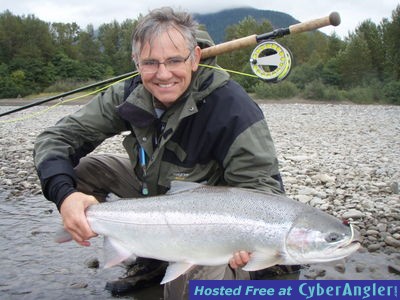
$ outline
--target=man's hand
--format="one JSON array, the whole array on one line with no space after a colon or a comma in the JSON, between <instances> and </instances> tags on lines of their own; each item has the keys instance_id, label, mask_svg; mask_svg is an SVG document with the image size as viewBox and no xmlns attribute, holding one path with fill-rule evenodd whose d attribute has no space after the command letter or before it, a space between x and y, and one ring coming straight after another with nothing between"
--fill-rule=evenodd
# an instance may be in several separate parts
<instances>
[{"instance_id":1,"label":"man's hand","mask_svg":"<svg viewBox=\"0 0 400 300\"><path fill-rule=\"evenodd\" d=\"M240 267L243 267L250 259L250 255L248 252L244 251L240 251L233 254L235 255L229 260L229 264L232 269L236 269Z\"/></svg>"},{"instance_id":2,"label":"man's hand","mask_svg":"<svg viewBox=\"0 0 400 300\"><path fill-rule=\"evenodd\" d=\"M87 221L85 213L85 209L89 206L95 204L99 204L95 197L79 192L75 192L66 197L61 206L60 211L63 221L64 227L72 236L73 239L79 244L83 246L90 246L89 239L97 235L97 234L92 231Z\"/></svg>"}]
</instances>

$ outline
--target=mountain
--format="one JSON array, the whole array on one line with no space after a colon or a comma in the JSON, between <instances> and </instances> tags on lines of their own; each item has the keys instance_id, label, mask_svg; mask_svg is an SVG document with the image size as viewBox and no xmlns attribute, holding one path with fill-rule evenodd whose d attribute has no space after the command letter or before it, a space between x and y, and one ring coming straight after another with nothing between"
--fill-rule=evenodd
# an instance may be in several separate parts
<instances>
[{"instance_id":1,"label":"mountain","mask_svg":"<svg viewBox=\"0 0 400 300\"><path fill-rule=\"evenodd\" d=\"M267 20L271 23L274 29L279 28L284 28L297 23L300 22L291 16L285 13L268 10L262 10L251 8L236 8L234 9L227 9L216 13L202 14L193 14L194 18L201 24L206 26L207 30L216 44L224 41L225 33L225 29L227 26L236 24L249 15L258 21Z\"/></svg>"}]
</instances>

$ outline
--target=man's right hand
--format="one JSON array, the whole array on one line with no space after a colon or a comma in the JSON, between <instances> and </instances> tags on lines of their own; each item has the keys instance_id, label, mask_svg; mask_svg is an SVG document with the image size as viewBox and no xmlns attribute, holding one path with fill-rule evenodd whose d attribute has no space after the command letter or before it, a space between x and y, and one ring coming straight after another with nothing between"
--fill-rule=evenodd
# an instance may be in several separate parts
<instances>
[{"instance_id":1,"label":"man's right hand","mask_svg":"<svg viewBox=\"0 0 400 300\"><path fill-rule=\"evenodd\" d=\"M93 237L97 236L97 234L93 232L88 223L86 217L85 212L86 208L91 205L99 203L94 196L89 195L79 192L74 192L65 198L61 206L60 211L63 220L64 228L71 234L73 239L79 244L83 246L90 246L90 242L88 240Z\"/></svg>"}]
</instances>

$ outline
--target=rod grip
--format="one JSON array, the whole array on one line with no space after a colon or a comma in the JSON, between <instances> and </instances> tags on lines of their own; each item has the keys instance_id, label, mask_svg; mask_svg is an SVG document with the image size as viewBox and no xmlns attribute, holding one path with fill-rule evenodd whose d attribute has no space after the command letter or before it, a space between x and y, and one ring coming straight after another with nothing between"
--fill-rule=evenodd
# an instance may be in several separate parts
<instances>
[{"instance_id":1,"label":"rod grip","mask_svg":"<svg viewBox=\"0 0 400 300\"><path fill-rule=\"evenodd\" d=\"M236 50L255 45L259 42L256 34L223 43L203 49L202 51L201 59L205 59ZM337 26L340 24L340 15L336 12L332 12L329 16L289 26L290 27L283 30L290 30L284 34L293 33L299 33L314 30L326 26L330 25Z\"/></svg>"},{"instance_id":2,"label":"rod grip","mask_svg":"<svg viewBox=\"0 0 400 300\"><path fill-rule=\"evenodd\" d=\"M257 35L255 34L249 36L230 41L222 43L217 45L202 49L202 53L201 58L204 59L215 56L225 53L240 49L257 44Z\"/></svg>"},{"instance_id":3,"label":"rod grip","mask_svg":"<svg viewBox=\"0 0 400 300\"><path fill-rule=\"evenodd\" d=\"M324 27L330 25L337 26L339 25L341 21L340 16L337 12L333 12L328 16L324 17L304 22L296 24L289 26L289 29L290 33L298 33L315 30L319 28Z\"/></svg>"}]
</instances>

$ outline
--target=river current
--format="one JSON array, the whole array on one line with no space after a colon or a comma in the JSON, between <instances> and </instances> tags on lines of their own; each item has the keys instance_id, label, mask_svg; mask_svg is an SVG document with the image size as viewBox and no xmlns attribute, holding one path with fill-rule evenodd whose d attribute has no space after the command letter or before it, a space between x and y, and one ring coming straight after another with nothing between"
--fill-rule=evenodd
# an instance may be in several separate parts
<instances>
[{"instance_id":1,"label":"river current","mask_svg":"<svg viewBox=\"0 0 400 300\"><path fill-rule=\"evenodd\" d=\"M110 280L114 280L123 275L125 270L121 267L115 267L107 269L102 268L103 259L102 244L103 239L100 237L92 239L90 247L83 247L73 242L59 244L54 241L56 232L61 226L61 218L55 206L41 196L15 198L9 201L6 192L0 192L0 260L1 264L0 271L0 299L39 299L43 300L50 299L116 299L110 293L104 289L106 282ZM128 295L118 299L158 300L162 298L162 286L156 286ZM92 259L100 260L100 268L89 268L87 262Z\"/></svg>"}]
</instances>

